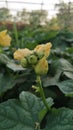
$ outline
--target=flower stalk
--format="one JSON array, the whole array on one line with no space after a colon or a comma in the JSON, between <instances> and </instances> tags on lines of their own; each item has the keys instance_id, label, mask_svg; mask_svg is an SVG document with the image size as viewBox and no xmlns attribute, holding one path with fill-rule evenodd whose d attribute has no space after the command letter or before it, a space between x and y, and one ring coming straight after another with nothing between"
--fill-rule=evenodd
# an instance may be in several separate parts
<instances>
[{"instance_id":1,"label":"flower stalk","mask_svg":"<svg viewBox=\"0 0 73 130\"><path fill-rule=\"evenodd\" d=\"M48 105L47 101L46 100L42 86L41 79L39 75L37 75L37 81L36 81L39 88L40 95L42 98L44 104L47 110L51 109L50 108Z\"/></svg>"}]
</instances>

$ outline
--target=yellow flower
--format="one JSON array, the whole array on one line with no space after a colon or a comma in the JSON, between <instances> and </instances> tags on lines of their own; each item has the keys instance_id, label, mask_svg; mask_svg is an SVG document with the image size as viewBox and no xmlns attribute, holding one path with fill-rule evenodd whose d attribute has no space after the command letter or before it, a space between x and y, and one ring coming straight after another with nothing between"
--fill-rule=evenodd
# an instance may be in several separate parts
<instances>
[{"instance_id":1,"label":"yellow flower","mask_svg":"<svg viewBox=\"0 0 73 130\"><path fill-rule=\"evenodd\" d=\"M7 30L2 31L0 32L0 36L5 36L7 32Z\"/></svg>"},{"instance_id":2,"label":"yellow flower","mask_svg":"<svg viewBox=\"0 0 73 130\"><path fill-rule=\"evenodd\" d=\"M19 60L20 60L29 55L33 52L32 51L26 48L24 49L19 49L15 51L14 55L14 59Z\"/></svg>"},{"instance_id":3,"label":"yellow flower","mask_svg":"<svg viewBox=\"0 0 73 130\"><path fill-rule=\"evenodd\" d=\"M43 58L39 60L39 61L34 67L35 73L38 75L42 75L47 73L48 71L48 63L45 57L43 57Z\"/></svg>"},{"instance_id":4,"label":"yellow flower","mask_svg":"<svg viewBox=\"0 0 73 130\"><path fill-rule=\"evenodd\" d=\"M44 56L47 58L49 56L51 47L52 47L52 44L50 42L48 43L36 46L36 48L34 48L34 51L38 53L39 54L40 53L44 53Z\"/></svg>"},{"instance_id":5,"label":"yellow flower","mask_svg":"<svg viewBox=\"0 0 73 130\"><path fill-rule=\"evenodd\" d=\"M5 31L0 32L0 45L4 47L6 46L10 46L11 38L7 33L6 35L7 31L8 30L3 30Z\"/></svg>"}]
</instances>

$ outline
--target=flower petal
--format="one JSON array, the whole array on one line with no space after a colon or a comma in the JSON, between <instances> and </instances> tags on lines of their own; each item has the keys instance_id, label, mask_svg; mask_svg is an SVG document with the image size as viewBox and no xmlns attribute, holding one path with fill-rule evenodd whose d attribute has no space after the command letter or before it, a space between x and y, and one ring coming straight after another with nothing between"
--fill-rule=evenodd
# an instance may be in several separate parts
<instances>
[{"instance_id":1,"label":"flower petal","mask_svg":"<svg viewBox=\"0 0 73 130\"><path fill-rule=\"evenodd\" d=\"M7 33L6 35L7 31L8 30L3 30L5 31L0 32L0 45L4 47L6 46L10 46L11 38Z\"/></svg>"},{"instance_id":2,"label":"flower petal","mask_svg":"<svg viewBox=\"0 0 73 130\"><path fill-rule=\"evenodd\" d=\"M20 60L27 56L28 54L29 56L32 52L32 51L26 48L24 49L19 49L15 51L14 55L14 59L19 60Z\"/></svg>"},{"instance_id":3,"label":"flower petal","mask_svg":"<svg viewBox=\"0 0 73 130\"><path fill-rule=\"evenodd\" d=\"M52 44L50 42L48 43L36 46L36 48L34 48L34 51L38 53L44 53L44 56L47 58L48 57L50 53L50 49L52 46Z\"/></svg>"},{"instance_id":4,"label":"flower petal","mask_svg":"<svg viewBox=\"0 0 73 130\"><path fill-rule=\"evenodd\" d=\"M8 30L5 30L0 32L0 36L2 36L2 37L6 35L7 31Z\"/></svg>"}]
</instances>

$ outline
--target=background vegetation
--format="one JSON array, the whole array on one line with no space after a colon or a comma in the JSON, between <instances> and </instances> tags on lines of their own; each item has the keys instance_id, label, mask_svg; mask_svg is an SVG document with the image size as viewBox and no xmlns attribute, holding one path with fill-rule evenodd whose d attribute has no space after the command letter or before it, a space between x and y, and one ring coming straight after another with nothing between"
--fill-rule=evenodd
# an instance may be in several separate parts
<instances>
[{"instance_id":1,"label":"background vegetation","mask_svg":"<svg viewBox=\"0 0 73 130\"><path fill-rule=\"evenodd\" d=\"M72 17L73 15L72 8L73 8L71 3L67 4L63 2L62 2L54 8L58 8L58 12L55 18L49 19L48 16L47 12L43 10L38 10L30 12L24 9L20 12L21 11L17 12L16 18L11 15L9 10L5 8L1 8L0 11L0 31L5 30L3 29L8 29L8 33L12 38L11 46L9 47L0 48L0 129L3 130L20 130L18 129L27 130L63 130L73 130L73 26L72 28L73 21ZM21 48L25 48L34 49L37 45L42 44L47 44L45 43L50 42L52 43L52 47L50 55L48 59L47 58L48 62L49 69L47 75L41 76L42 84L46 99L51 110L47 111L46 111L45 107L42 101L41 100L39 93L36 93L32 86L36 84L36 76L33 70L24 68L15 60L14 61L13 55L16 49Z\"/></svg>"}]
</instances>

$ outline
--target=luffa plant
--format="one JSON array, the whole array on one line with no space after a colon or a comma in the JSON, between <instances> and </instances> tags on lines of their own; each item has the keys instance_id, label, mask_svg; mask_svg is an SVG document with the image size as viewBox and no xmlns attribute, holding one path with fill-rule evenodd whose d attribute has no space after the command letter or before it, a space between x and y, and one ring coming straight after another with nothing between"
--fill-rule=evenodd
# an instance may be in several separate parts
<instances>
[{"instance_id":1,"label":"luffa plant","mask_svg":"<svg viewBox=\"0 0 73 130\"><path fill-rule=\"evenodd\" d=\"M49 85L50 81L50 78L54 78L53 79L57 78L56 76L61 76L59 75L63 73L63 69L68 70L68 67L71 72L73 72L73 66L71 66L65 59L61 59L60 58L58 66L56 60L56 62L54 61L50 64L50 69L51 71L47 74L49 67L47 59L48 59L52 45L51 43L45 43L47 44L42 44L35 47L34 50L30 50L27 48L19 49L15 51L13 55L15 59L11 59L5 54L7 54L4 50L0 51L0 61L2 68L0 72L0 97L1 101L0 106L0 130L49 130L73 130L73 109L72 111L73 105L73 80L66 80L61 82L53 83L56 80L52 80L52 85ZM69 96L71 100L70 101L70 107L65 105L65 106L60 108L56 108L56 104L53 105L54 97L49 95L49 96L45 95L45 86L49 87L47 92L51 92L49 88L54 88L54 91L56 86L58 87L56 90L60 90L66 98ZM5 31L0 32L0 49L4 49L6 47L10 48L9 47L11 44L11 37L7 34L7 30L3 30ZM35 85L31 85L33 83L28 83L28 82L27 78L29 74L27 73L30 73L29 68L31 68L34 70L36 77L36 81ZM50 74L50 72L54 72L55 73L55 71L56 64L57 68L56 74L57 72L59 73L53 76L54 77L48 77L48 78L45 85L43 81L43 86L42 83L41 76L45 77L47 77L42 75ZM2 99L6 96L4 95L7 91L9 94L12 92L14 97L14 91L16 98L15 96L13 100L10 95L6 101L6 97L2 102ZM32 92L27 92L23 90L28 86L29 88L32 86L31 90ZM33 93L33 89L40 94L40 97L35 95L36 94L31 94ZM58 97L56 98L60 99L58 91L57 91ZM16 91L18 94L18 89L19 91L18 97L17 98ZM31 75L30 74L31 78L33 77L32 73ZM55 67L51 67L51 64ZM71 75L72 79L73 79L72 73ZM25 87L23 89L22 85L23 86ZM31 82L30 79L29 82ZM62 99L61 102L63 102ZM11 69L12 71L9 70Z\"/></svg>"},{"instance_id":2,"label":"luffa plant","mask_svg":"<svg viewBox=\"0 0 73 130\"><path fill-rule=\"evenodd\" d=\"M35 50L30 50L26 48L24 49L19 49L15 51L14 55L14 59L19 60L21 65L23 66L21 67L27 68L32 67L34 69L36 76L36 83L37 83L35 87L34 85L31 87L36 88L36 90L37 92L38 90L42 98L43 102L47 109L48 111L49 107L48 104L45 98L44 92L43 90L40 76L46 74L48 71L48 63L47 59L50 53L50 50L52 46L52 44L50 42L48 43L36 46L37 47L33 49Z\"/></svg>"}]
</instances>

